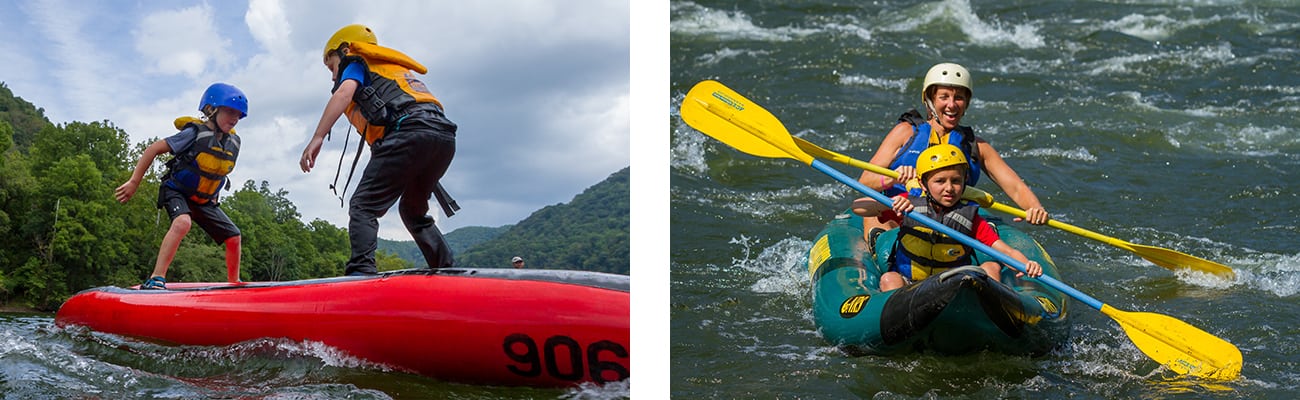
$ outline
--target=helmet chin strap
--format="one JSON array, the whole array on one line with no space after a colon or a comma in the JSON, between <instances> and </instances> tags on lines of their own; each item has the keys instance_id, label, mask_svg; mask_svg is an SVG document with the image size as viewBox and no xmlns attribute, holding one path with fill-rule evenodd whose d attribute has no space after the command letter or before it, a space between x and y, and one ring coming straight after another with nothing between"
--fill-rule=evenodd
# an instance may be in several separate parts
<instances>
[{"instance_id":1,"label":"helmet chin strap","mask_svg":"<svg viewBox=\"0 0 1300 400\"><path fill-rule=\"evenodd\" d=\"M929 118L937 119L939 117L939 113L937 111L934 107L932 102L928 99L923 101L927 110L930 113Z\"/></svg>"},{"instance_id":2,"label":"helmet chin strap","mask_svg":"<svg viewBox=\"0 0 1300 400\"><path fill-rule=\"evenodd\" d=\"M928 201L932 204L930 209L937 211L943 206L928 190L924 190Z\"/></svg>"},{"instance_id":3,"label":"helmet chin strap","mask_svg":"<svg viewBox=\"0 0 1300 400\"><path fill-rule=\"evenodd\" d=\"M932 102L929 100L924 100L925 105L927 109L930 114L929 118L937 122L939 121L940 115L934 107ZM934 130L938 130L941 132L946 132L947 130L942 124L938 124L931 127L932 133ZM939 137L942 138L942 135Z\"/></svg>"},{"instance_id":4,"label":"helmet chin strap","mask_svg":"<svg viewBox=\"0 0 1300 400\"><path fill-rule=\"evenodd\" d=\"M932 132L938 129L940 139L941 138L948 133L948 129L944 126L942 124L940 119L941 115L933 105L933 103L929 100L924 100L925 105L930 115L928 118L940 123L931 126Z\"/></svg>"}]
</instances>

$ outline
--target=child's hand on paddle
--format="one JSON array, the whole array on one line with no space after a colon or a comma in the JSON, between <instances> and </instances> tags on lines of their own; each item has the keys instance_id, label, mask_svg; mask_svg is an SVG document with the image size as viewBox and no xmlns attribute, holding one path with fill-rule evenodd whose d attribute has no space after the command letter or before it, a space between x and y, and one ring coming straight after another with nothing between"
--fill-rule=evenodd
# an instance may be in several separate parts
<instances>
[{"instance_id":1,"label":"child's hand on paddle","mask_svg":"<svg viewBox=\"0 0 1300 400\"><path fill-rule=\"evenodd\" d=\"M1017 273L1017 277L1022 277L1026 275L1030 277L1038 277L1042 275L1042 269L1040 264L1035 261L1031 260L1025 263L1025 268L1028 273Z\"/></svg>"},{"instance_id":2,"label":"child's hand on paddle","mask_svg":"<svg viewBox=\"0 0 1300 400\"><path fill-rule=\"evenodd\" d=\"M903 195L898 195L893 198L893 204L892 208L900 215L904 214L911 211L914 207L912 203L907 196Z\"/></svg>"}]
</instances>

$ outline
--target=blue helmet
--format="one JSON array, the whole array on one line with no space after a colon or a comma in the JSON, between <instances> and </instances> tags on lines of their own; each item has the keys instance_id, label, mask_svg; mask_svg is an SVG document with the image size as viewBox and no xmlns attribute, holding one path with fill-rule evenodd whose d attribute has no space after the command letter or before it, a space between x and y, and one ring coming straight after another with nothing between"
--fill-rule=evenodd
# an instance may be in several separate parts
<instances>
[{"instance_id":1,"label":"blue helmet","mask_svg":"<svg viewBox=\"0 0 1300 400\"><path fill-rule=\"evenodd\" d=\"M217 107L228 107L237 110L241 113L241 118L246 117L248 108L247 99L242 91L232 85L221 83L214 83L203 94L199 107L199 111L204 112L208 106Z\"/></svg>"}]
</instances>

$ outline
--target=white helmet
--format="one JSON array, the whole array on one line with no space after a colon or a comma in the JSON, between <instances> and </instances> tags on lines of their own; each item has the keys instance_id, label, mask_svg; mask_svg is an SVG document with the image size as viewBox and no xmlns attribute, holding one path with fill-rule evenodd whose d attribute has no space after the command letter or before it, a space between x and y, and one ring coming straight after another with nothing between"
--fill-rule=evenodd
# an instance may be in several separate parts
<instances>
[{"instance_id":1,"label":"white helmet","mask_svg":"<svg viewBox=\"0 0 1300 400\"><path fill-rule=\"evenodd\" d=\"M953 63L941 63L933 66L927 73L923 81L922 94L923 103L932 114L934 114L930 101L927 97L930 87L936 85L941 86L958 87L966 89L968 97L973 97L973 92L970 75L966 68L960 65Z\"/></svg>"},{"instance_id":2,"label":"white helmet","mask_svg":"<svg viewBox=\"0 0 1300 400\"><path fill-rule=\"evenodd\" d=\"M924 79L922 91L923 99L931 86L935 85L959 87L964 88L973 96L973 92L971 84L970 75L966 68L954 63L942 63L934 66L928 71Z\"/></svg>"}]
</instances>

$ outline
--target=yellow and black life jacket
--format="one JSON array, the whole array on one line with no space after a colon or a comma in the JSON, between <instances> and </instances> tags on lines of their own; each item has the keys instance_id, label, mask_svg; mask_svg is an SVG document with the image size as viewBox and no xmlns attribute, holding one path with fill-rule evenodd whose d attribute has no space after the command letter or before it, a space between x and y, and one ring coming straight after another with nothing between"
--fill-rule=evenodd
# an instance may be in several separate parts
<instances>
[{"instance_id":1,"label":"yellow and black life jacket","mask_svg":"<svg viewBox=\"0 0 1300 400\"><path fill-rule=\"evenodd\" d=\"M383 137L387 129L400 122L406 116L421 107L430 108L442 113L442 104L415 75L428 73L423 65L397 50L362 42L352 42L350 46L350 54L342 58L336 72L334 92L341 83L339 75L352 63L361 62L366 69L367 82L363 83L357 90L345 111L348 120L370 144Z\"/></svg>"},{"instance_id":2,"label":"yellow and black life jacket","mask_svg":"<svg viewBox=\"0 0 1300 400\"><path fill-rule=\"evenodd\" d=\"M199 204L205 204L217 198L219 190L230 185L225 177L233 171L240 147L240 138L232 132L220 135L205 124L186 120L182 130L189 129L196 129L196 137L191 145L183 151L176 153L174 158L167 162L168 171L164 177L164 184L185 194L193 201ZM178 118L177 124L184 122Z\"/></svg>"},{"instance_id":3,"label":"yellow and black life jacket","mask_svg":"<svg viewBox=\"0 0 1300 400\"><path fill-rule=\"evenodd\" d=\"M891 254L889 261L892 269L914 281L922 280L929 276L941 273L949 269L973 264L975 260L973 249L955 239L917 222L915 219L905 217L901 224L894 250ZM949 227L964 235L970 236L974 235L974 221L978 211L978 203L964 201L942 216L937 216L926 195L908 197L915 207L911 213L920 213Z\"/></svg>"}]
</instances>

